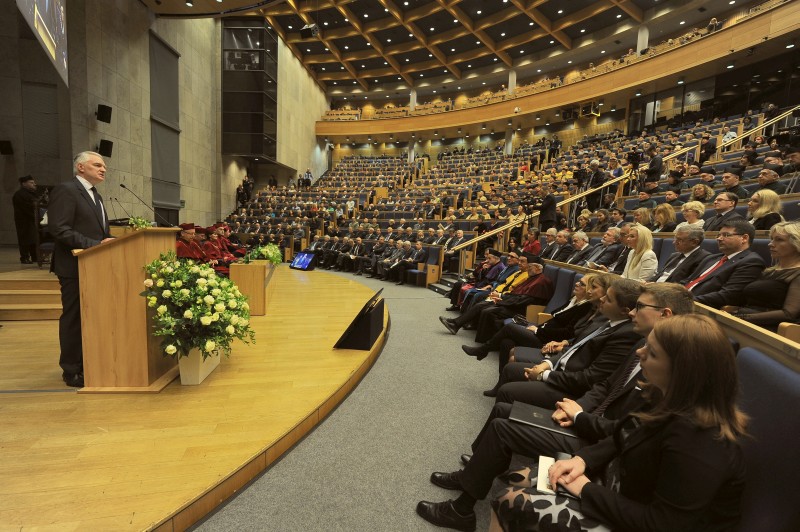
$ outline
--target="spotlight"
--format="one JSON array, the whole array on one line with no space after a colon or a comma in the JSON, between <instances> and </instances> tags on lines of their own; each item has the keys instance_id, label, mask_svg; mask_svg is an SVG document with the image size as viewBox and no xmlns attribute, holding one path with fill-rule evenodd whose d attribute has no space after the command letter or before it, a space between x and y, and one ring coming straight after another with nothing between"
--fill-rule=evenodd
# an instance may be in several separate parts
<instances>
[{"instance_id":1,"label":"spotlight","mask_svg":"<svg viewBox=\"0 0 800 532\"><path fill-rule=\"evenodd\" d=\"M191 0L186 0L185 3L187 7L193 7L193 1Z\"/></svg>"},{"instance_id":2,"label":"spotlight","mask_svg":"<svg viewBox=\"0 0 800 532\"><path fill-rule=\"evenodd\" d=\"M685 79L686 78L682 77L677 81L678 85L683 85L685 83Z\"/></svg>"}]
</instances>

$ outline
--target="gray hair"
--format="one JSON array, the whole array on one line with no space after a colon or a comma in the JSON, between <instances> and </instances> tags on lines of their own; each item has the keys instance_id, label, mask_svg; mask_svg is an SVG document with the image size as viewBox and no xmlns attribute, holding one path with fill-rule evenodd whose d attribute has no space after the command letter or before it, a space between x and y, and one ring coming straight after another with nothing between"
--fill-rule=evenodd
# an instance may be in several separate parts
<instances>
[{"instance_id":1,"label":"gray hair","mask_svg":"<svg viewBox=\"0 0 800 532\"><path fill-rule=\"evenodd\" d=\"M619 241L621 235L620 232L620 228L618 227L610 227L607 231L612 233L615 239L615 241Z\"/></svg>"},{"instance_id":2,"label":"gray hair","mask_svg":"<svg viewBox=\"0 0 800 532\"><path fill-rule=\"evenodd\" d=\"M73 170L75 173L79 172L77 168L78 164L83 164L87 162L91 157L97 157L103 160L103 157L98 153L91 151L83 151L76 155L73 161Z\"/></svg>"},{"instance_id":3,"label":"gray hair","mask_svg":"<svg viewBox=\"0 0 800 532\"><path fill-rule=\"evenodd\" d=\"M575 232L572 236L573 239L579 239L584 241L587 242L589 241L589 237L586 233L582 231L577 231L579 232Z\"/></svg>"},{"instance_id":4,"label":"gray hair","mask_svg":"<svg viewBox=\"0 0 800 532\"><path fill-rule=\"evenodd\" d=\"M677 235L677 233L686 234L690 240L694 240L700 243L704 240L705 236L704 230L698 227L685 225L681 227L675 231Z\"/></svg>"}]
</instances>

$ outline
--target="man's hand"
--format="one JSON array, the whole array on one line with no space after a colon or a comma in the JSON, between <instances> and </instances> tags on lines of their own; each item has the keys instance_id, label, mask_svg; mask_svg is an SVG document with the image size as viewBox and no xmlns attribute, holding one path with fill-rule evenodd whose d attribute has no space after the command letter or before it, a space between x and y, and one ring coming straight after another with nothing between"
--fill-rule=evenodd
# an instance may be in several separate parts
<instances>
[{"instance_id":1,"label":"man's hand","mask_svg":"<svg viewBox=\"0 0 800 532\"><path fill-rule=\"evenodd\" d=\"M108 237L110 238L106 238L102 239L100 243L102 244L116 239L113 237Z\"/></svg>"},{"instance_id":2,"label":"man's hand","mask_svg":"<svg viewBox=\"0 0 800 532\"><path fill-rule=\"evenodd\" d=\"M551 418L562 427L570 427L573 423L572 421L562 409L558 408L553 412Z\"/></svg>"},{"instance_id":3,"label":"man's hand","mask_svg":"<svg viewBox=\"0 0 800 532\"><path fill-rule=\"evenodd\" d=\"M538 376L546 370L550 369L548 364L543 363L537 365L530 368L526 368L524 371L525 376L527 380L533 381L537 380Z\"/></svg>"},{"instance_id":4,"label":"man's hand","mask_svg":"<svg viewBox=\"0 0 800 532\"><path fill-rule=\"evenodd\" d=\"M581 496L582 490L586 484L590 483L591 481L586 475L581 475L573 481L568 483L564 481L559 481L559 485L560 484L569 492L576 497L580 498Z\"/></svg>"},{"instance_id":5,"label":"man's hand","mask_svg":"<svg viewBox=\"0 0 800 532\"><path fill-rule=\"evenodd\" d=\"M586 465L582 458L576 456L570 459L556 461L550 468L548 472L549 482L552 487L558 484L565 486L572 493L577 495L581 494L579 489L577 493L573 493L568 486L584 475ZM580 485L581 490L585 482Z\"/></svg>"},{"instance_id":6,"label":"man's hand","mask_svg":"<svg viewBox=\"0 0 800 532\"><path fill-rule=\"evenodd\" d=\"M569 419L569 424L565 425L562 422L561 426L571 426L574 422L575 416L579 413L583 411L579 404L573 400L565 397L562 401L556 403L557 408L565 414Z\"/></svg>"},{"instance_id":7,"label":"man's hand","mask_svg":"<svg viewBox=\"0 0 800 532\"><path fill-rule=\"evenodd\" d=\"M541 352L543 354L555 354L561 352L566 345L568 345L566 341L559 342L555 341L551 341L546 344L542 347Z\"/></svg>"},{"instance_id":8,"label":"man's hand","mask_svg":"<svg viewBox=\"0 0 800 532\"><path fill-rule=\"evenodd\" d=\"M536 333L538 329L538 326L536 325L529 325L526 329Z\"/></svg>"}]
</instances>

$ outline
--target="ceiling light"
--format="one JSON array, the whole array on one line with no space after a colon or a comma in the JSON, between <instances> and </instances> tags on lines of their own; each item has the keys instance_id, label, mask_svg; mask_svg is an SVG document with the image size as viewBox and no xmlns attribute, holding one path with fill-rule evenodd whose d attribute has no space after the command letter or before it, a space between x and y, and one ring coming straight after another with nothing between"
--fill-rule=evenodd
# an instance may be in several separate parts
<instances>
[{"instance_id":1,"label":"ceiling light","mask_svg":"<svg viewBox=\"0 0 800 532\"><path fill-rule=\"evenodd\" d=\"M349 50L349 46L345 45L344 48L345 50Z\"/></svg>"},{"instance_id":2,"label":"ceiling light","mask_svg":"<svg viewBox=\"0 0 800 532\"><path fill-rule=\"evenodd\" d=\"M454 23L458 23L459 21L456 19L453 20Z\"/></svg>"},{"instance_id":3,"label":"ceiling light","mask_svg":"<svg viewBox=\"0 0 800 532\"><path fill-rule=\"evenodd\" d=\"M735 65L735 61L734 63L733 61L727 65L726 68L729 69L733 69Z\"/></svg>"},{"instance_id":4,"label":"ceiling light","mask_svg":"<svg viewBox=\"0 0 800 532\"><path fill-rule=\"evenodd\" d=\"M554 44L554 40L551 40L550 39L549 44Z\"/></svg>"},{"instance_id":5,"label":"ceiling light","mask_svg":"<svg viewBox=\"0 0 800 532\"><path fill-rule=\"evenodd\" d=\"M601 50L601 54L603 54L607 52L605 50Z\"/></svg>"},{"instance_id":6,"label":"ceiling light","mask_svg":"<svg viewBox=\"0 0 800 532\"><path fill-rule=\"evenodd\" d=\"M563 10L558 10L557 13L559 14L563 14Z\"/></svg>"},{"instance_id":7,"label":"ceiling light","mask_svg":"<svg viewBox=\"0 0 800 532\"><path fill-rule=\"evenodd\" d=\"M467 68L472 68L472 66L473 65L469 64L468 63Z\"/></svg>"},{"instance_id":8,"label":"ceiling light","mask_svg":"<svg viewBox=\"0 0 800 532\"><path fill-rule=\"evenodd\" d=\"M498 61L498 58L496 57L495 56L493 60L494 62Z\"/></svg>"},{"instance_id":9,"label":"ceiling light","mask_svg":"<svg viewBox=\"0 0 800 532\"><path fill-rule=\"evenodd\" d=\"M475 12L479 15L483 13L482 12L481 10L477 10L477 12Z\"/></svg>"},{"instance_id":10,"label":"ceiling light","mask_svg":"<svg viewBox=\"0 0 800 532\"><path fill-rule=\"evenodd\" d=\"M408 58L406 58L405 61L408 62L411 60Z\"/></svg>"},{"instance_id":11,"label":"ceiling light","mask_svg":"<svg viewBox=\"0 0 800 532\"><path fill-rule=\"evenodd\" d=\"M570 60L569 59L568 64L572 64L572 60Z\"/></svg>"},{"instance_id":12,"label":"ceiling light","mask_svg":"<svg viewBox=\"0 0 800 532\"><path fill-rule=\"evenodd\" d=\"M327 26L329 23L328 22L324 22L323 25Z\"/></svg>"},{"instance_id":13,"label":"ceiling light","mask_svg":"<svg viewBox=\"0 0 800 532\"><path fill-rule=\"evenodd\" d=\"M292 28L293 30L293 26L290 25L286 27L291 30Z\"/></svg>"},{"instance_id":14,"label":"ceiling light","mask_svg":"<svg viewBox=\"0 0 800 532\"><path fill-rule=\"evenodd\" d=\"M641 90L637 90L635 94L635 96L640 97L642 93L641 94Z\"/></svg>"},{"instance_id":15,"label":"ceiling light","mask_svg":"<svg viewBox=\"0 0 800 532\"><path fill-rule=\"evenodd\" d=\"M312 51L310 49L306 49L307 53L310 53Z\"/></svg>"},{"instance_id":16,"label":"ceiling light","mask_svg":"<svg viewBox=\"0 0 800 532\"><path fill-rule=\"evenodd\" d=\"M455 48L451 48L451 52L455 52Z\"/></svg>"},{"instance_id":17,"label":"ceiling light","mask_svg":"<svg viewBox=\"0 0 800 532\"><path fill-rule=\"evenodd\" d=\"M193 7L193 1L191 0L186 0L185 4L189 7Z\"/></svg>"},{"instance_id":18,"label":"ceiling light","mask_svg":"<svg viewBox=\"0 0 800 532\"><path fill-rule=\"evenodd\" d=\"M541 69L537 69L537 73L541 73Z\"/></svg>"},{"instance_id":19,"label":"ceiling light","mask_svg":"<svg viewBox=\"0 0 800 532\"><path fill-rule=\"evenodd\" d=\"M585 33L586 30L585 29L581 29L580 32L581 33Z\"/></svg>"},{"instance_id":20,"label":"ceiling light","mask_svg":"<svg viewBox=\"0 0 800 532\"><path fill-rule=\"evenodd\" d=\"M785 48L787 49L791 49L795 47L795 43L794 41L788 44L787 44Z\"/></svg>"},{"instance_id":21,"label":"ceiling light","mask_svg":"<svg viewBox=\"0 0 800 532\"><path fill-rule=\"evenodd\" d=\"M505 37L506 33L504 31L502 34L501 32L501 37Z\"/></svg>"},{"instance_id":22,"label":"ceiling light","mask_svg":"<svg viewBox=\"0 0 800 532\"><path fill-rule=\"evenodd\" d=\"M534 24L535 23L531 21L530 23L529 21L529 26L533 26Z\"/></svg>"},{"instance_id":23,"label":"ceiling light","mask_svg":"<svg viewBox=\"0 0 800 532\"><path fill-rule=\"evenodd\" d=\"M430 27L429 29L431 32L435 31L435 28L434 27Z\"/></svg>"},{"instance_id":24,"label":"ceiling light","mask_svg":"<svg viewBox=\"0 0 800 532\"><path fill-rule=\"evenodd\" d=\"M685 79L686 78L682 77L677 81L678 85L683 85L685 83Z\"/></svg>"},{"instance_id":25,"label":"ceiling light","mask_svg":"<svg viewBox=\"0 0 800 532\"><path fill-rule=\"evenodd\" d=\"M391 39L387 39L387 43L391 43L393 41Z\"/></svg>"},{"instance_id":26,"label":"ceiling light","mask_svg":"<svg viewBox=\"0 0 800 532\"><path fill-rule=\"evenodd\" d=\"M362 16L364 16L364 18L368 18L369 15L366 13Z\"/></svg>"},{"instance_id":27,"label":"ceiling light","mask_svg":"<svg viewBox=\"0 0 800 532\"><path fill-rule=\"evenodd\" d=\"M680 20L679 25L684 25L685 23L685 21L681 21Z\"/></svg>"}]
</instances>

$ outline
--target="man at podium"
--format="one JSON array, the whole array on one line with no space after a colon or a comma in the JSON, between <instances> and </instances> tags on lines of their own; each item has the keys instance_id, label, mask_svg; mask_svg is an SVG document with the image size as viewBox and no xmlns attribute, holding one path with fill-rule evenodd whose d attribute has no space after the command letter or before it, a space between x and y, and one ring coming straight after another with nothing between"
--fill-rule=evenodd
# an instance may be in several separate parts
<instances>
[{"instance_id":1,"label":"man at podium","mask_svg":"<svg viewBox=\"0 0 800 532\"><path fill-rule=\"evenodd\" d=\"M98 153L86 151L75 155L74 164L75 178L54 187L51 193L48 214L49 230L55 241L50 270L58 276L61 289L62 311L59 324L60 356L60 365L63 371L62 378L69 387L84 387L78 260L72 253L72 249L86 249L111 240L107 214L100 195L95 186L104 181L106 168L103 158Z\"/></svg>"}]
</instances>

